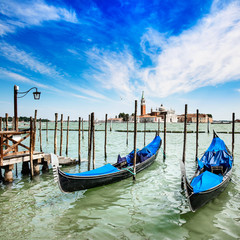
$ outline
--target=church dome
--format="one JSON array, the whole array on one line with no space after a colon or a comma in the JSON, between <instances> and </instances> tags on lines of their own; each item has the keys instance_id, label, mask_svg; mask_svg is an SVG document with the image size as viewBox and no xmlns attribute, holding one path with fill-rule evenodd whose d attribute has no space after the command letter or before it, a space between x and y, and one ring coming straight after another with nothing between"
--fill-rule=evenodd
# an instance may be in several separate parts
<instances>
[{"instance_id":1,"label":"church dome","mask_svg":"<svg viewBox=\"0 0 240 240\"><path fill-rule=\"evenodd\" d=\"M164 106L163 105L162 103L159 109L160 112L165 112L166 110Z\"/></svg>"}]
</instances>

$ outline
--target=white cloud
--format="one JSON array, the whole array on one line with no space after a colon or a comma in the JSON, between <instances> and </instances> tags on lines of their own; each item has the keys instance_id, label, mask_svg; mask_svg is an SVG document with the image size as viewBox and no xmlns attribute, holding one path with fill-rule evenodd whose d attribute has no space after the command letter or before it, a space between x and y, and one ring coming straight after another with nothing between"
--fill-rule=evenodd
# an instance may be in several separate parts
<instances>
[{"instance_id":1,"label":"white cloud","mask_svg":"<svg viewBox=\"0 0 240 240\"><path fill-rule=\"evenodd\" d=\"M167 37L153 29L149 28L146 33L142 36L140 44L143 54L150 56L154 65L153 67L142 68L134 58L130 51L126 50L120 53L104 50L93 49L87 53L90 59L90 63L96 71L94 79L101 83L104 88L114 90L124 97L129 96L133 98L135 93L144 90L148 96L165 97L177 93L189 92L205 86L213 86L240 79L240 41L240 4L236 2L232 2L220 9L219 6L223 7L215 1L213 5L211 13L203 18L193 27L185 31L178 36Z\"/></svg>"},{"instance_id":2,"label":"white cloud","mask_svg":"<svg viewBox=\"0 0 240 240\"><path fill-rule=\"evenodd\" d=\"M3 27L1 28L0 35L3 35L13 31L17 27L28 27L34 25L39 25L46 21L65 21L73 23L78 23L78 20L75 11L53 6L46 4L43 0L31 1L26 1L28 2L11 0L6 1L4 0L0 0L0 13L6 17L4 24L2 23Z\"/></svg>"},{"instance_id":3,"label":"white cloud","mask_svg":"<svg viewBox=\"0 0 240 240\"><path fill-rule=\"evenodd\" d=\"M216 11L216 9L203 19L193 28L184 32L179 36L169 38L167 43L162 45L162 51L159 55L155 67L145 69L144 80L148 90L156 96L165 97L172 94L182 92L188 92L198 88L211 85L212 86L223 83L240 79L240 45L239 41L240 37L240 6L237 2L229 4L226 8Z\"/></svg>"},{"instance_id":4,"label":"white cloud","mask_svg":"<svg viewBox=\"0 0 240 240\"><path fill-rule=\"evenodd\" d=\"M1 77L6 78L6 77L13 81L15 81L29 84L34 86L37 87L50 90L57 92L61 92L60 90L53 87L52 86L43 84L31 79L24 76L20 74L10 71L7 70L3 68L0 68L0 73Z\"/></svg>"},{"instance_id":5,"label":"white cloud","mask_svg":"<svg viewBox=\"0 0 240 240\"><path fill-rule=\"evenodd\" d=\"M108 51L102 51L98 49L92 49L91 51L87 52L87 54L90 60L90 64L94 67L95 71L95 75L90 76L101 84L103 88L108 89L116 90L120 96L124 96L124 98L129 97L127 98L132 98L138 83L134 82L139 78L140 71L137 71L138 67L136 62L130 52L126 50L120 53Z\"/></svg>"},{"instance_id":6,"label":"white cloud","mask_svg":"<svg viewBox=\"0 0 240 240\"><path fill-rule=\"evenodd\" d=\"M59 74L55 67L48 63L45 64L38 60L34 57L22 50L17 49L15 46L12 46L4 42L0 42L0 55L4 56L4 57L13 62L21 65L35 72L49 76L62 78L60 72Z\"/></svg>"},{"instance_id":7,"label":"white cloud","mask_svg":"<svg viewBox=\"0 0 240 240\"><path fill-rule=\"evenodd\" d=\"M76 85L68 84L68 86L75 90L76 90L85 94L91 97L99 99L107 100L108 98L102 94L99 93L99 92L92 90L80 87Z\"/></svg>"}]
</instances>

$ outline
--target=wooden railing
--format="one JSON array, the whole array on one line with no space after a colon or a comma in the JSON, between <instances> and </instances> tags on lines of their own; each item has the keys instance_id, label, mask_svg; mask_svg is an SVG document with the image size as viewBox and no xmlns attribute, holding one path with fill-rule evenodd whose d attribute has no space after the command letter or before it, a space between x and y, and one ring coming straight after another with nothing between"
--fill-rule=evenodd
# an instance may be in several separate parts
<instances>
[{"instance_id":1,"label":"wooden railing","mask_svg":"<svg viewBox=\"0 0 240 240\"><path fill-rule=\"evenodd\" d=\"M19 154L30 153L30 158L33 153L34 143L34 133L31 123L30 127L30 131L29 129L20 131L0 131L0 166L3 166L3 161L4 157L15 155L21 155ZM29 147L22 142L28 138L30 138ZM19 145L20 146L26 149L25 151L18 151L18 150ZM20 136L20 140L15 140L13 136ZM12 143L11 145L8 143Z\"/></svg>"}]
</instances>

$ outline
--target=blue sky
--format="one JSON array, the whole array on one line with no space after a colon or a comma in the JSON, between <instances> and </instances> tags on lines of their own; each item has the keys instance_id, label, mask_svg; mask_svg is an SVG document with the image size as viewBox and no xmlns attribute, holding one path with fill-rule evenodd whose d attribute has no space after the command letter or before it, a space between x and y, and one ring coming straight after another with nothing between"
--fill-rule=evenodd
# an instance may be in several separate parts
<instances>
[{"instance_id":1,"label":"blue sky","mask_svg":"<svg viewBox=\"0 0 240 240\"><path fill-rule=\"evenodd\" d=\"M148 111L161 105L175 109L177 114L182 114L184 110L184 103L188 104L189 112L195 112L197 108L203 113L212 113L215 119L231 119L231 113L236 112L236 118L240 118L240 109L238 104L240 97L240 1L168 0L134 0L130 1L118 0L85 0L71 1L53 0L49 1L37 0L20 1L16 0L0 0L0 115L7 113L13 116L13 84L19 85L21 91L25 91L34 86L38 88L42 93L40 101L34 101L31 93L18 101L19 115L29 116L34 114L34 109L38 109L38 117L54 119L54 113L64 114L65 118L69 115L71 119L76 119L80 116L86 119L89 113L95 112L97 119L103 119L107 112L111 118L121 112L134 113L134 99L140 100L141 93L144 89Z\"/></svg>"}]
</instances>

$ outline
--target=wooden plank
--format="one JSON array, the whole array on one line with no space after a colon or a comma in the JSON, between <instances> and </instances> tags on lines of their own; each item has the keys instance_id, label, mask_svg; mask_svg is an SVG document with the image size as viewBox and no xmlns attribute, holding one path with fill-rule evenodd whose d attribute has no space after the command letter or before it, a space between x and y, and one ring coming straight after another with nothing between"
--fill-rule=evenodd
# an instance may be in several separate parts
<instances>
[{"instance_id":1,"label":"wooden plank","mask_svg":"<svg viewBox=\"0 0 240 240\"><path fill-rule=\"evenodd\" d=\"M26 130L22 131L18 131L20 132L12 131L0 131L0 135L12 135L10 134L15 135L20 135L28 133L30 133L30 131L28 130L24 131Z\"/></svg>"},{"instance_id":2,"label":"wooden plank","mask_svg":"<svg viewBox=\"0 0 240 240\"><path fill-rule=\"evenodd\" d=\"M3 161L3 166L5 166L17 163L25 162L29 162L30 160L29 154L25 154L24 156L18 155L20 156L11 156L11 158L5 159ZM45 157L44 156L45 154L43 153L39 153L41 154L33 155L33 160L41 159Z\"/></svg>"}]
</instances>

